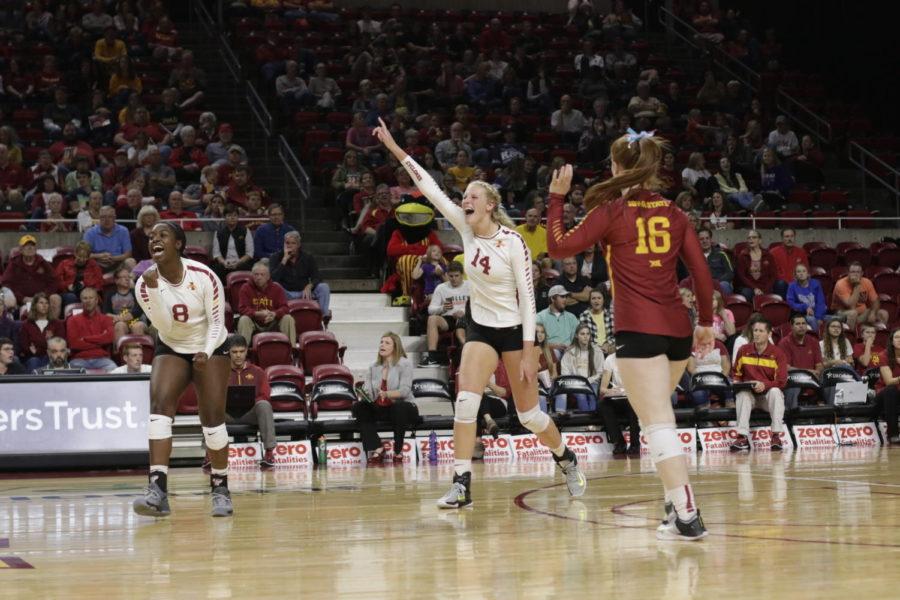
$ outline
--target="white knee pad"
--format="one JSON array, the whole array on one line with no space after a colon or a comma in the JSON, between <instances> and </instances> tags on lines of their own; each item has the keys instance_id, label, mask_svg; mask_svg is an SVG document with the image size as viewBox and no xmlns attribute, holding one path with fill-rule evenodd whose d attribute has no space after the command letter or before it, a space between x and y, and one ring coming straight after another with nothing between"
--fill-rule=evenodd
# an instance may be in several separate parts
<instances>
[{"instance_id":1,"label":"white knee pad","mask_svg":"<svg viewBox=\"0 0 900 600\"><path fill-rule=\"evenodd\" d=\"M547 413L540 410L540 406L536 404L533 408L523 412L517 411L521 425L536 434L540 433L547 429L551 421Z\"/></svg>"},{"instance_id":2,"label":"white knee pad","mask_svg":"<svg viewBox=\"0 0 900 600\"><path fill-rule=\"evenodd\" d=\"M173 419L167 416L158 414L152 414L149 416L148 429L148 436L150 440L164 440L172 437L172 429Z\"/></svg>"},{"instance_id":3,"label":"white knee pad","mask_svg":"<svg viewBox=\"0 0 900 600\"><path fill-rule=\"evenodd\" d=\"M207 447L211 450L219 450L227 446L229 439L226 426L224 423L214 427L203 427L203 433Z\"/></svg>"},{"instance_id":4,"label":"white knee pad","mask_svg":"<svg viewBox=\"0 0 900 600\"><path fill-rule=\"evenodd\" d=\"M651 458L655 464L668 459L676 457L683 456L683 451L679 442L675 425L671 423L665 424L655 424L647 426L643 431L647 442Z\"/></svg>"},{"instance_id":5,"label":"white knee pad","mask_svg":"<svg viewBox=\"0 0 900 600\"><path fill-rule=\"evenodd\" d=\"M481 395L473 392L461 391L457 394L455 407L454 422L470 424L476 422L478 411L481 401Z\"/></svg>"}]
</instances>

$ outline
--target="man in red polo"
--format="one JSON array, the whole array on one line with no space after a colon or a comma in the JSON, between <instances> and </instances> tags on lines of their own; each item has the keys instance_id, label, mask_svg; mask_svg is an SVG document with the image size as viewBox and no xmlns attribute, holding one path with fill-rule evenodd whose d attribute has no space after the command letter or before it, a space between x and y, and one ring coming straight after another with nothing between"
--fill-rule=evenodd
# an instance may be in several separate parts
<instances>
[{"instance_id":1,"label":"man in red polo","mask_svg":"<svg viewBox=\"0 0 900 600\"><path fill-rule=\"evenodd\" d=\"M70 365L74 368L81 368L109 372L116 368L116 363L110 359L110 349L114 339L114 323L112 317L103 313L99 307L99 297L97 291L90 287L85 287L81 292L80 298L84 312L69 317L66 322L66 331L68 344L72 351Z\"/></svg>"},{"instance_id":2,"label":"man in red polo","mask_svg":"<svg viewBox=\"0 0 900 600\"><path fill-rule=\"evenodd\" d=\"M782 245L774 247L769 250L774 262L777 276L776 289L776 293L784 296L787 288L787 284L793 280L794 270L797 264L803 264L809 269L809 260L806 251L801 247L795 245L796 234L794 229L790 228L785 228L782 232ZM777 288L781 286L779 282L783 282L783 290L779 292Z\"/></svg>"},{"instance_id":3,"label":"man in red polo","mask_svg":"<svg viewBox=\"0 0 900 600\"><path fill-rule=\"evenodd\" d=\"M804 314L794 314L791 319L791 334L782 338L778 345L787 358L788 369L800 369L812 372L818 377L821 373L823 364L820 347L817 340L807 335L808 327ZM796 407L800 392L799 388L785 389L785 408L788 409Z\"/></svg>"}]
</instances>

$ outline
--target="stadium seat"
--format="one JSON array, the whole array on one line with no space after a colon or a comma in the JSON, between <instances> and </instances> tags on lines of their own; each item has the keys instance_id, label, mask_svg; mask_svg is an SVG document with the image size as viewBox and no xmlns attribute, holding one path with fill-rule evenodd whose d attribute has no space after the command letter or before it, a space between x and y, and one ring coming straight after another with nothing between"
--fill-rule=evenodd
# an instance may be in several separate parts
<instances>
[{"instance_id":1,"label":"stadium seat","mask_svg":"<svg viewBox=\"0 0 900 600\"><path fill-rule=\"evenodd\" d=\"M764 305L775 302L782 302L783 298L777 294L772 293L768 294L762 294L758 295L753 298L753 306L756 311L760 310Z\"/></svg>"},{"instance_id":2,"label":"stadium seat","mask_svg":"<svg viewBox=\"0 0 900 600\"><path fill-rule=\"evenodd\" d=\"M778 213L774 211L757 211L754 215L755 218L754 223L756 229L774 229L779 225L778 218Z\"/></svg>"},{"instance_id":3,"label":"stadium seat","mask_svg":"<svg viewBox=\"0 0 900 600\"><path fill-rule=\"evenodd\" d=\"M875 255L875 263L880 266L885 266L894 269L900 268L900 248L888 246L879 249Z\"/></svg>"},{"instance_id":4,"label":"stadium seat","mask_svg":"<svg viewBox=\"0 0 900 600\"><path fill-rule=\"evenodd\" d=\"M200 262L206 265L210 265L210 259L209 254L205 247L197 245L187 245L185 248L184 255L186 258Z\"/></svg>"},{"instance_id":5,"label":"stadium seat","mask_svg":"<svg viewBox=\"0 0 900 600\"><path fill-rule=\"evenodd\" d=\"M817 248L809 253L809 264L813 267L821 267L827 271L838 263L838 252L833 248L824 247L826 248Z\"/></svg>"},{"instance_id":6,"label":"stadium seat","mask_svg":"<svg viewBox=\"0 0 900 600\"><path fill-rule=\"evenodd\" d=\"M273 365L293 365L293 354L289 339L286 335L280 332L260 332L253 336L251 351L255 364L264 369Z\"/></svg>"},{"instance_id":7,"label":"stadium seat","mask_svg":"<svg viewBox=\"0 0 900 600\"><path fill-rule=\"evenodd\" d=\"M823 205L830 205L838 207L846 207L849 202L849 195L847 192L832 190L824 190L819 193L819 202Z\"/></svg>"},{"instance_id":8,"label":"stadium seat","mask_svg":"<svg viewBox=\"0 0 900 600\"><path fill-rule=\"evenodd\" d=\"M870 229L875 227L875 220L872 218L878 214L876 211L863 210L848 210L845 216L849 219L845 223L845 227L850 228Z\"/></svg>"},{"instance_id":9,"label":"stadium seat","mask_svg":"<svg viewBox=\"0 0 900 600\"><path fill-rule=\"evenodd\" d=\"M808 254L816 249L822 248L826 248L828 247L826 243L818 241L810 241L812 242L807 242L803 244L803 248Z\"/></svg>"},{"instance_id":10,"label":"stadium seat","mask_svg":"<svg viewBox=\"0 0 900 600\"><path fill-rule=\"evenodd\" d=\"M74 315L79 314L84 311L81 303L71 303L65 307L64 312L64 320Z\"/></svg>"},{"instance_id":11,"label":"stadium seat","mask_svg":"<svg viewBox=\"0 0 900 600\"><path fill-rule=\"evenodd\" d=\"M868 248L861 247L859 248L852 248L843 253L843 257L845 264L849 264L853 262L858 262L865 268L871 264L872 260L871 254Z\"/></svg>"},{"instance_id":12,"label":"stadium seat","mask_svg":"<svg viewBox=\"0 0 900 600\"><path fill-rule=\"evenodd\" d=\"M239 295L241 286L242 286L252 281L252 275L250 271L235 271L228 274L226 278L226 296L229 303L233 309L239 309Z\"/></svg>"},{"instance_id":13,"label":"stadium seat","mask_svg":"<svg viewBox=\"0 0 900 600\"><path fill-rule=\"evenodd\" d=\"M19 231L19 227L24 224L24 220L26 217L25 213L19 212L5 212L0 215L0 231Z\"/></svg>"},{"instance_id":14,"label":"stadium seat","mask_svg":"<svg viewBox=\"0 0 900 600\"><path fill-rule=\"evenodd\" d=\"M234 326L234 316L232 308L230 303L226 301L224 307L225 324L227 331L231 332L235 331Z\"/></svg>"},{"instance_id":15,"label":"stadium seat","mask_svg":"<svg viewBox=\"0 0 900 600\"><path fill-rule=\"evenodd\" d=\"M293 384L302 399L300 400L285 396L279 397L274 394L271 397L271 403L274 411L279 412L292 412L306 409L305 395L305 374L301 368L291 365L274 365L266 368L267 378L270 386L278 382L288 382Z\"/></svg>"},{"instance_id":16,"label":"stadium seat","mask_svg":"<svg viewBox=\"0 0 900 600\"><path fill-rule=\"evenodd\" d=\"M780 301L773 301L762 304L760 311L763 315L774 327L782 324L788 323L792 310L786 302Z\"/></svg>"},{"instance_id":17,"label":"stadium seat","mask_svg":"<svg viewBox=\"0 0 900 600\"><path fill-rule=\"evenodd\" d=\"M785 210L780 213L779 217L784 220L780 224L786 227L792 227L798 229L804 229L809 227L808 215L806 211L792 210Z\"/></svg>"},{"instance_id":18,"label":"stadium seat","mask_svg":"<svg viewBox=\"0 0 900 600\"><path fill-rule=\"evenodd\" d=\"M339 344L332 333L325 331L309 331L299 335L300 363L305 373L312 373L316 366L328 364L340 364Z\"/></svg>"},{"instance_id":19,"label":"stadium seat","mask_svg":"<svg viewBox=\"0 0 900 600\"><path fill-rule=\"evenodd\" d=\"M140 344L143 351L143 364L152 364L155 353L155 343L153 338L148 335L126 334L119 338L115 346L115 357L119 365L124 364L123 351L126 346L132 344Z\"/></svg>"},{"instance_id":20,"label":"stadium seat","mask_svg":"<svg viewBox=\"0 0 900 600\"><path fill-rule=\"evenodd\" d=\"M753 311L752 306L741 296L741 301L733 301L729 299L735 297L731 295L725 305L727 309L731 310L734 316L736 328L741 329L747 322Z\"/></svg>"},{"instance_id":21,"label":"stadium seat","mask_svg":"<svg viewBox=\"0 0 900 600\"><path fill-rule=\"evenodd\" d=\"M892 324L896 323L900 314L900 305L895 297L890 296L886 294L879 294L881 308L887 311L889 316L888 323Z\"/></svg>"},{"instance_id":22,"label":"stadium seat","mask_svg":"<svg viewBox=\"0 0 900 600\"><path fill-rule=\"evenodd\" d=\"M838 227L840 214L836 211L832 210L817 210L812 212L812 224L815 229L837 229Z\"/></svg>"},{"instance_id":23,"label":"stadium seat","mask_svg":"<svg viewBox=\"0 0 900 600\"><path fill-rule=\"evenodd\" d=\"M835 248L840 256L844 256L849 250L854 249L860 249L864 247L859 242L853 241L842 241L837 244Z\"/></svg>"},{"instance_id":24,"label":"stadium seat","mask_svg":"<svg viewBox=\"0 0 900 600\"><path fill-rule=\"evenodd\" d=\"M879 294L886 294L892 297L897 297L900 293L900 274L892 272L877 274L873 279L873 283L876 290Z\"/></svg>"},{"instance_id":25,"label":"stadium seat","mask_svg":"<svg viewBox=\"0 0 900 600\"><path fill-rule=\"evenodd\" d=\"M788 204L796 204L807 207L812 207L815 203L816 198L814 194L807 190L793 190L790 194L787 200Z\"/></svg>"},{"instance_id":26,"label":"stadium seat","mask_svg":"<svg viewBox=\"0 0 900 600\"><path fill-rule=\"evenodd\" d=\"M342 365L336 364L318 365L313 371L311 399L311 405L313 419L317 417L319 410L330 411L350 410L356 398L354 390L354 381L352 373ZM330 391L328 385L322 385L328 382L335 382L340 384L335 391Z\"/></svg>"},{"instance_id":27,"label":"stadium seat","mask_svg":"<svg viewBox=\"0 0 900 600\"><path fill-rule=\"evenodd\" d=\"M864 274L866 278L873 279L877 275L883 273L890 273L894 271L891 268L882 266L873 265L865 266Z\"/></svg>"},{"instance_id":28,"label":"stadium seat","mask_svg":"<svg viewBox=\"0 0 900 600\"><path fill-rule=\"evenodd\" d=\"M321 308L315 300L298 299L288 301L288 309L295 322L296 332L298 336L307 331L318 331L323 330Z\"/></svg>"},{"instance_id":29,"label":"stadium seat","mask_svg":"<svg viewBox=\"0 0 900 600\"><path fill-rule=\"evenodd\" d=\"M197 397L195 388L193 383L190 383L182 394L178 401L176 412L176 414L189 415L196 415L199 411L199 402Z\"/></svg>"},{"instance_id":30,"label":"stadium seat","mask_svg":"<svg viewBox=\"0 0 900 600\"><path fill-rule=\"evenodd\" d=\"M846 276L849 271L848 267L845 265L834 265L829 271L829 276L835 281Z\"/></svg>"}]
</instances>

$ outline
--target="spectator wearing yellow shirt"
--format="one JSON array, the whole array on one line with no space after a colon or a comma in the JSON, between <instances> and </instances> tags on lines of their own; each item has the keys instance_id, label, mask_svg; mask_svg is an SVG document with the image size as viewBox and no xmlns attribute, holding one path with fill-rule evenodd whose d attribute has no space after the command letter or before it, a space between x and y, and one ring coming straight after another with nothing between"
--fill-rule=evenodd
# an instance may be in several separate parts
<instances>
[{"instance_id":1,"label":"spectator wearing yellow shirt","mask_svg":"<svg viewBox=\"0 0 900 600\"><path fill-rule=\"evenodd\" d=\"M108 87L108 95L111 99L115 99L118 105L125 106L131 93L134 92L140 94L142 91L142 79L134 73L130 62L127 56L121 59L118 64L115 72L110 79Z\"/></svg>"},{"instance_id":2,"label":"spectator wearing yellow shirt","mask_svg":"<svg viewBox=\"0 0 900 600\"><path fill-rule=\"evenodd\" d=\"M456 188L459 192L463 193L475 172L475 168L469 164L469 154L464 150L460 150L457 154L455 165L447 169L447 174L452 176L456 183Z\"/></svg>"},{"instance_id":3,"label":"spectator wearing yellow shirt","mask_svg":"<svg viewBox=\"0 0 900 600\"><path fill-rule=\"evenodd\" d=\"M539 261L545 257L548 251L547 242L547 233L545 228L540 223L541 218L540 213L537 208L532 208L525 212L525 223L517 227L516 230L522 237L529 249L533 260Z\"/></svg>"},{"instance_id":4,"label":"spectator wearing yellow shirt","mask_svg":"<svg viewBox=\"0 0 900 600\"><path fill-rule=\"evenodd\" d=\"M104 36L97 41L94 48L93 59L108 73L113 70L122 58L126 57L128 53L126 44L120 39L116 38L116 30L112 27L108 27L104 32Z\"/></svg>"}]
</instances>

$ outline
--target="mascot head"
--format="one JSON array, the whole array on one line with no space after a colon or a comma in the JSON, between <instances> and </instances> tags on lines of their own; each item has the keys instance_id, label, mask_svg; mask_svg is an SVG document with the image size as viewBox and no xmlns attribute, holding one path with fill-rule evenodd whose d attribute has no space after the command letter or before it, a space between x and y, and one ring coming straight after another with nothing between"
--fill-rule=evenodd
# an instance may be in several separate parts
<instances>
[{"instance_id":1,"label":"mascot head","mask_svg":"<svg viewBox=\"0 0 900 600\"><path fill-rule=\"evenodd\" d=\"M407 243L412 243L425 239L434 227L434 210L429 202L423 197L416 197L409 195L402 195L400 204L395 207L394 215L397 222L397 226Z\"/></svg>"}]
</instances>

